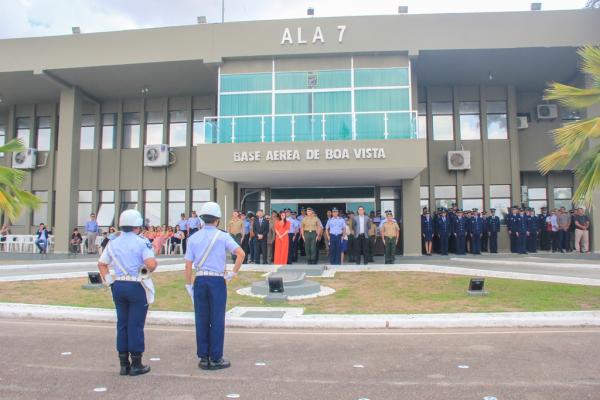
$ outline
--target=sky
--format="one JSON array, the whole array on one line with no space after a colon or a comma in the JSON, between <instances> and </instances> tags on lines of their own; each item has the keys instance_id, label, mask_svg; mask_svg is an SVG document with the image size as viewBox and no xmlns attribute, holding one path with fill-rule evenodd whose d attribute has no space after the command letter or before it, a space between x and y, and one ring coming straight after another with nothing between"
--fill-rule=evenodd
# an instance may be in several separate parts
<instances>
[{"instance_id":1,"label":"sky","mask_svg":"<svg viewBox=\"0 0 600 400\"><path fill-rule=\"evenodd\" d=\"M78 25L83 33L195 24L197 16L206 16L209 23L221 22L221 0L0 0L0 39L9 38L71 34L71 27ZM432 13L503 11L527 11L530 7L531 0L325 0L225 0L225 22L255 20L297 18L305 17L307 7L314 7L316 17L344 16L353 15L395 14L399 5L407 5L411 14ZM583 8L587 0L534 0L542 3L543 10L571 9Z\"/></svg>"}]
</instances>

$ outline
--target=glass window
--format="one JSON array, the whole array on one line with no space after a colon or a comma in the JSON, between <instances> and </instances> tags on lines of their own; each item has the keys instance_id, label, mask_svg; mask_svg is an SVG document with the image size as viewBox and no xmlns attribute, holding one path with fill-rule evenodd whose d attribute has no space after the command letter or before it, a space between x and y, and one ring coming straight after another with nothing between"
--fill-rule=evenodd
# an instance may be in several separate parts
<instances>
[{"instance_id":1,"label":"glass window","mask_svg":"<svg viewBox=\"0 0 600 400\"><path fill-rule=\"evenodd\" d=\"M116 128L117 114L111 113L106 114L102 114L102 132L101 149L111 149L115 148Z\"/></svg>"},{"instance_id":2,"label":"glass window","mask_svg":"<svg viewBox=\"0 0 600 400\"><path fill-rule=\"evenodd\" d=\"M397 68L381 68L359 69L355 69L354 76L355 74L355 87L375 87L398 86L408 86L408 68L399 67Z\"/></svg>"},{"instance_id":3,"label":"glass window","mask_svg":"<svg viewBox=\"0 0 600 400\"><path fill-rule=\"evenodd\" d=\"M185 190L168 190L168 223L171 227L175 225L179 219L181 214L185 212L186 205L185 200Z\"/></svg>"},{"instance_id":4,"label":"glass window","mask_svg":"<svg viewBox=\"0 0 600 400\"><path fill-rule=\"evenodd\" d=\"M460 132L461 140L480 140L480 119L479 102L459 102L460 122Z\"/></svg>"},{"instance_id":5,"label":"glass window","mask_svg":"<svg viewBox=\"0 0 600 400\"><path fill-rule=\"evenodd\" d=\"M434 190L435 198L456 198L456 187L454 186L435 186Z\"/></svg>"},{"instance_id":6,"label":"glass window","mask_svg":"<svg viewBox=\"0 0 600 400\"><path fill-rule=\"evenodd\" d=\"M30 122L30 118L26 117L21 118L17 118L16 120L17 132L16 137L22 141L25 147L30 147L30 128L31 130Z\"/></svg>"},{"instance_id":7,"label":"glass window","mask_svg":"<svg viewBox=\"0 0 600 400\"><path fill-rule=\"evenodd\" d=\"M476 199L468 199L464 198L462 201L464 210L471 210L475 208L476 208L480 211L483 210L483 200L482 198Z\"/></svg>"},{"instance_id":8,"label":"glass window","mask_svg":"<svg viewBox=\"0 0 600 400\"><path fill-rule=\"evenodd\" d=\"M100 226L108 227L113 225L114 223L115 214L114 191L100 191L100 201L99 208L97 214L97 221Z\"/></svg>"},{"instance_id":9,"label":"glass window","mask_svg":"<svg viewBox=\"0 0 600 400\"><path fill-rule=\"evenodd\" d=\"M121 212L128 209L137 209L138 199L138 190L121 190L121 199L120 210Z\"/></svg>"},{"instance_id":10,"label":"glass window","mask_svg":"<svg viewBox=\"0 0 600 400\"><path fill-rule=\"evenodd\" d=\"M123 148L129 149L132 148L139 148L140 144L140 113L123 113Z\"/></svg>"},{"instance_id":11,"label":"glass window","mask_svg":"<svg viewBox=\"0 0 600 400\"><path fill-rule=\"evenodd\" d=\"M419 139L423 139L427 138L427 104L425 103L419 103L418 106L418 137Z\"/></svg>"},{"instance_id":12,"label":"glass window","mask_svg":"<svg viewBox=\"0 0 600 400\"><path fill-rule=\"evenodd\" d=\"M34 195L40 198L40 203L38 208L33 211L33 218L32 223L35 227L41 223L48 224L48 191L33 191Z\"/></svg>"},{"instance_id":13,"label":"glass window","mask_svg":"<svg viewBox=\"0 0 600 400\"><path fill-rule=\"evenodd\" d=\"M408 89L376 89L374 90L369 89L365 90L355 90L355 108L356 112L381 111L400 111L409 110L409 100Z\"/></svg>"},{"instance_id":14,"label":"glass window","mask_svg":"<svg viewBox=\"0 0 600 400\"><path fill-rule=\"evenodd\" d=\"M43 116L41 117L37 117L37 122L36 143L36 147L38 151L50 151L51 131L51 118L48 116Z\"/></svg>"},{"instance_id":15,"label":"glass window","mask_svg":"<svg viewBox=\"0 0 600 400\"><path fill-rule=\"evenodd\" d=\"M220 95L220 116L261 115L271 114L271 94L250 94Z\"/></svg>"},{"instance_id":16,"label":"glass window","mask_svg":"<svg viewBox=\"0 0 600 400\"><path fill-rule=\"evenodd\" d=\"M350 70L333 70L329 71L299 72L277 72L275 76L275 85L277 90L309 89L338 88L347 88L351 87L351 75Z\"/></svg>"},{"instance_id":17,"label":"glass window","mask_svg":"<svg viewBox=\"0 0 600 400\"><path fill-rule=\"evenodd\" d=\"M420 189L420 203L421 209L425 207L429 208L429 186L421 186Z\"/></svg>"},{"instance_id":18,"label":"glass window","mask_svg":"<svg viewBox=\"0 0 600 400\"><path fill-rule=\"evenodd\" d=\"M79 191L78 194L79 199L78 206L78 226L85 226L92 212L92 191Z\"/></svg>"},{"instance_id":19,"label":"glass window","mask_svg":"<svg viewBox=\"0 0 600 400\"><path fill-rule=\"evenodd\" d=\"M527 193L528 205L536 210L536 213L539 213L542 207L547 207L547 188L528 188Z\"/></svg>"},{"instance_id":20,"label":"glass window","mask_svg":"<svg viewBox=\"0 0 600 400\"><path fill-rule=\"evenodd\" d=\"M187 111L171 111L169 114L169 145L172 147L185 147L187 144Z\"/></svg>"},{"instance_id":21,"label":"glass window","mask_svg":"<svg viewBox=\"0 0 600 400\"><path fill-rule=\"evenodd\" d=\"M502 197L510 198L511 186L509 185L490 185L490 196L491 198Z\"/></svg>"},{"instance_id":22,"label":"glass window","mask_svg":"<svg viewBox=\"0 0 600 400\"><path fill-rule=\"evenodd\" d=\"M496 215L499 216L502 221L508 213L508 209L511 204L511 185L490 185L490 208L496 208Z\"/></svg>"},{"instance_id":23,"label":"glass window","mask_svg":"<svg viewBox=\"0 0 600 400\"><path fill-rule=\"evenodd\" d=\"M145 193L144 216L145 220L145 224L151 226L160 226L162 223L161 213L162 211L161 194L161 190L146 190Z\"/></svg>"},{"instance_id":24,"label":"glass window","mask_svg":"<svg viewBox=\"0 0 600 400\"><path fill-rule=\"evenodd\" d=\"M199 144L203 144L206 143L204 123L204 116L211 116L212 112L211 110L193 110L193 145L195 146Z\"/></svg>"},{"instance_id":25,"label":"glass window","mask_svg":"<svg viewBox=\"0 0 600 400\"><path fill-rule=\"evenodd\" d=\"M572 208L572 204L571 200L572 196L572 188L553 188L554 198L554 204L555 208L565 207L565 209L569 210Z\"/></svg>"},{"instance_id":26,"label":"glass window","mask_svg":"<svg viewBox=\"0 0 600 400\"><path fill-rule=\"evenodd\" d=\"M267 90L271 90L272 82L272 73L267 73L236 74L221 74L221 84L220 88L221 92L246 92Z\"/></svg>"},{"instance_id":27,"label":"glass window","mask_svg":"<svg viewBox=\"0 0 600 400\"><path fill-rule=\"evenodd\" d=\"M91 114L87 115L82 115L81 120L80 143L80 149L85 150L94 149L95 124L95 115Z\"/></svg>"},{"instance_id":28,"label":"glass window","mask_svg":"<svg viewBox=\"0 0 600 400\"><path fill-rule=\"evenodd\" d=\"M507 105L505 101L486 101L487 117L487 129L488 139L508 139L507 120Z\"/></svg>"},{"instance_id":29,"label":"glass window","mask_svg":"<svg viewBox=\"0 0 600 400\"><path fill-rule=\"evenodd\" d=\"M145 144L160 144L164 143L163 138L163 116L162 112L146 112L146 140Z\"/></svg>"},{"instance_id":30,"label":"glass window","mask_svg":"<svg viewBox=\"0 0 600 400\"><path fill-rule=\"evenodd\" d=\"M202 205L207 202L211 200L211 190L207 189L197 189L192 191L192 211L196 211L198 214Z\"/></svg>"},{"instance_id":31,"label":"glass window","mask_svg":"<svg viewBox=\"0 0 600 400\"><path fill-rule=\"evenodd\" d=\"M432 110L432 120L433 140L453 140L454 138L453 116L452 103L450 102L431 102Z\"/></svg>"},{"instance_id":32,"label":"glass window","mask_svg":"<svg viewBox=\"0 0 600 400\"><path fill-rule=\"evenodd\" d=\"M0 125L0 146L3 146L6 142L6 128L2 125ZM0 153L0 157L4 157L4 153Z\"/></svg>"},{"instance_id":33,"label":"glass window","mask_svg":"<svg viewBox=\"0 0 600 400\"><path fill-rule=\"evenodd\" d=\"M462 197L465 198L479 198L483 197L483 186L479 185L464 185L462 188Z\"/></svg>"}]
</instances>

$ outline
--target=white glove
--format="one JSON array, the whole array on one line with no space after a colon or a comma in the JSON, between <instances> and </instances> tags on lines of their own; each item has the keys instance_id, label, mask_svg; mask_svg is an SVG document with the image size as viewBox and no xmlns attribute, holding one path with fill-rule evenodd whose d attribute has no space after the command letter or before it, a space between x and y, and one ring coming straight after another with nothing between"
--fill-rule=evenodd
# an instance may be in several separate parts
<instances>
[{"instance_id":1,"label":"white glove","mask_svg":"<svg viewBox=\"0 0 600 400\"><path fill-rule=\"evenodd\" d=\"M185 287L187 291L191 298L192 302L193 305L194 303L194 290L193 285L189 284L186 284Z\"/></svg>"},{"instance_id":2,"label":"white glove","mask_svg":"<svg viewBox=\"0 0 600 400\"><path fill-rule=\"evenodd\" d=\"M110 273L107 273L104 277L104 281L107 286L111 286L114 282L114 280Z\"/></svg>"},{"instance_id":3,"label":"white glove","mask_svg":"<svg viewBox=\"0 0 600 400\"><path fill-rule=\"evenodd\" d=\"M238 274L232 271L228 271L225 275L225 277L224 277L227 282L229 282Z\"/></svg>"}]
</instances>

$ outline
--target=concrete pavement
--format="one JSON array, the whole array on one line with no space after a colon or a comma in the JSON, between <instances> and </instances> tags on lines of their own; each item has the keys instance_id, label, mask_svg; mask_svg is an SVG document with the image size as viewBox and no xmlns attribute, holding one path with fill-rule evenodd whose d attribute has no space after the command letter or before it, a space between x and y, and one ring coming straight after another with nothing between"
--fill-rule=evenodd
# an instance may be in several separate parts
<instances>
[{"instance_id":1,"label":"concrete pavement","mask_svg":"<svg viewBox=\"0 0 600 400\"><path fill-rule=\"evenodd\" d=\"M484 399L487 395L501 400L580 399L598 399L600 387L600 329L434 330L388 331L251 330L231 329L227 331L225 353L233 362L232 368L216 372L198 370L193 328L148 326L146 330L147 344L145 360L153 369L150 374L139 377L118 377L118 362L114 348L114 326L110 324L0 320L0 342L3 346L0 361L0 398L5 399L220 399L234 398L263 400L346 399L402 399L411 400ZM93 389L106 389L98 393Z\"/></svg>"}]
</instances>

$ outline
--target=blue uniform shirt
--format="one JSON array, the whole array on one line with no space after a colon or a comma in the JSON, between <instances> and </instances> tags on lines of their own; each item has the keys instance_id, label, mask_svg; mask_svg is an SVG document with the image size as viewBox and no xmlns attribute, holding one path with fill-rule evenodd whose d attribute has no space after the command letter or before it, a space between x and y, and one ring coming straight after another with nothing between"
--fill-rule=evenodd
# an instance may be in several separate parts
<instances>
[{"instance_id":1,"label":"blue uniform shirt","mask_svg":"<svg viewBox=\"0 0 600 400\"><path fill-rule=\"evenodd\" d=\"M247 219L246 218L243 222L244 228L244 234L247 235L250 233L250 221Z\"/></svg>"},{"instance_id":2,"label":"blue uniform shirt","mask_svg":"<svg viewBox=\"0 0 600 400\"><path fill-rule=\"evenodd\" d=\"M99 261L107 265L111 265L114 269L116 277L125 275L121 269L115 263L110 254L112 254L119 262L122 268L126 270L127 274L134 277L138 275L139 269L144 263L144 261L150 258L155 258L151 243L146 239L139 236L132 232L123 232L117 237L109 242L107 246L111 251L105 250L102 254Z\"/></svg>"},{"instance_id":3,"label":"blue uniform shirt","mask_svg":"<svg viewBox=\"0 0 600 400\"><path fill-rule=\"evenodd\" d=\"M292 217L289 220L291 224L290 227L290 233L296 234L299 233L301 224L301 222L297 220L298 219Z\"/></svg>"},{"instance_id":4,"label":"blue uniform shirt","mask_svg":"<svg viewBox=\"0 0 600 400\"><path fill-rule=\"evenodd\" d=\"M91 220L87 222L85 226L86 232L97 233L99 232L99 229L97 221L93 220L93 221Z\"/></svg>"},{"instance_id":5,"label":"blue uniform shirt","mask_svg":"<svg viewBox=\"0 0 600 400\"><path fill-rule=\"evenodd\" d=\"M188 220L182 219L176 224L178 225L180 230L187 232L188 226Z\"/></svg>"},{"instance_id":6,"label":"blue uniform shirt","mask_svg":"<svg viewBox=\"0 0 600 400\"><path fill-rule=\"evenodd\" d=\"M339 217L333 217L328 220L326 225L326 229L329 229L330 234L333 235L341 235L346 226L346 223L343 218Z\"/></svg>"},{"instance_id":7,"label":"blue uniform shirt","mask_svg":"<svg viewBox=\"0 0 600 400\"><path fill-rule=\"evenodd\" d=\"M201 261L213 238L220 231L220 235L215 243L204 263L201 269L205 271L210 271L218 273L224 273L226 264L226 258L227 252L232 253L240 247L230 235L217 229L214 225L205 227L190 237L187 242L187 247L185 257L185 261L191 261L194 267Z\"/></svg>"},{"instance_id":8,"label":"blue uniform shirt","mask_svg":"<svg viewBox=\"0 0 600 400\"><path fill-rule=\"evenodd\" d=\"M202 224L201 223L200 219L197 217L193 217L188 220L188 225L190 229L195 229L201 227Z\"/></svg>"}]
</instances>

